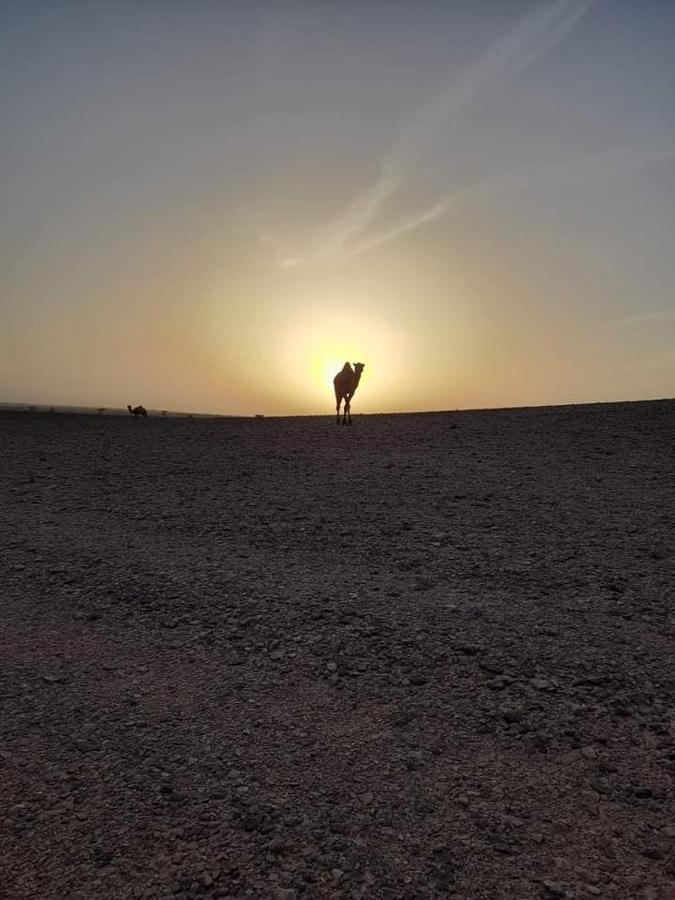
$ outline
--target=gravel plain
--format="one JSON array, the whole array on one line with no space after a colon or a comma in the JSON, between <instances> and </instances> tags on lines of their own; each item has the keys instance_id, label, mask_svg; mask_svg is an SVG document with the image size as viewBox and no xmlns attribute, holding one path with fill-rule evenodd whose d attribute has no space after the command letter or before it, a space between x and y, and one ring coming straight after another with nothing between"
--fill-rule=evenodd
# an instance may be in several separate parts
<instances>
[{"instance_id":1,"label":"gravel plain","mask_svg":"<svg viewBox=\"0 0 675 900\"><path fill-rule=\"evenodd\" d=\"M0 413L0 605L0 897L18 898L390 898L674 900L675 896L675 643L675 400L640 403L409 415L355 416L352 428L336 427L331 418L183 419L25 413Z\"/></svg>"}]
</instances>

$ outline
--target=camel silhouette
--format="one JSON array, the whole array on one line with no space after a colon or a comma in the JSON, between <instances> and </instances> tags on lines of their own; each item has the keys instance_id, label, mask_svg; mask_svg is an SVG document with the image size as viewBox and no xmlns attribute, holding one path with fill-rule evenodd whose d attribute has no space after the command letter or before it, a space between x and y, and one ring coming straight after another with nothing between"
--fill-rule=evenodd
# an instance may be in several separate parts
<instances>
[{"instance_id":1,"label":"camel silhouette","mask_svg":"<svg viewBox=\"0 0 675 900\"><path fill-rule=\"evenodd\" d=\"M133 408L128 404L127 408L130 414L134 415L136 417L138 416L147 417L147 411L141 404Z\"/></svg>"},{"instance_id":2,"label":"camel silhouette","mask_svg":"<svg viewBox=\"0 0 675 900\"><path fill-rule=\"evenodd\" d=\"M340 424L340 405L344 398L344 410L342 420L342 425L351 425L351 400L359 383L364 367L364 363L355 363L353 370L349 362L345 362L343 368L334 378L334 385L336 400L336 424Z\"/></svg>"}]
</instances>

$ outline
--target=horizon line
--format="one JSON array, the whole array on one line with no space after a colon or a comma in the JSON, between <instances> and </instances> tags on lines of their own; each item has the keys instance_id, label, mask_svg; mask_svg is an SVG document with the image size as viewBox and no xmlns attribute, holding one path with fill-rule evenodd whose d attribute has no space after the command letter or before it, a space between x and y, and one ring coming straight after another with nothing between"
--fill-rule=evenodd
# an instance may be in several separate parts
<instances>
[{"instance_id":1,"label":"horizon line","mask_svg":"<svg viewBox=\"0 0 675 900\"><path fill-rule=\"evenodd\" d=\"M675 396L632 399L608 400L590 400L498 406L476 407L459 407L439 409L406 410L382 412L365 412L353 413L353 417L419 415L436 415L468 412L493 412L577 407L645 403L675 402ZM10 401L0 401L0 413L12 412L21 413L129 416L126 407L100 407L72 404L29 403ZM334 413L285 413L277 414L255 413L226 413L162 410L148 406L148 412L154 418L186 418L190 417L220 419L262 419L334 418Z\"/></svg>"}]
</instances>

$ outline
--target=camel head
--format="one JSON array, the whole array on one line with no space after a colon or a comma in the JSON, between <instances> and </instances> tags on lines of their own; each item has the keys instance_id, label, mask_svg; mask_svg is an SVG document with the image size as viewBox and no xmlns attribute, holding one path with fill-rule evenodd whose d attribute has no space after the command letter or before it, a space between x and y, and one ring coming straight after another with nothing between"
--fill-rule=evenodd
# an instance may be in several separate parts
<instances>
[{"instance_id":1,"label":"camel head","mask_svg":"<svg viewBox=\"0 0 675 900\"><path fill-rule=\"evenodd\" d=\"M357 384L360 379L363 370L366 365L362 363L358 362L354 364L354 370L356 378Z\"/></svg>"},{"instance_id":2,"label":"camel head","mask_svg":"<svg viewBox=\"0 0 675 900\"><path fill-rule=\"evenodd\" d=\"M133 414L133 410L131 406L129 405L127 405L127 408L129 412Z\"/></svg>"}]
</instances>

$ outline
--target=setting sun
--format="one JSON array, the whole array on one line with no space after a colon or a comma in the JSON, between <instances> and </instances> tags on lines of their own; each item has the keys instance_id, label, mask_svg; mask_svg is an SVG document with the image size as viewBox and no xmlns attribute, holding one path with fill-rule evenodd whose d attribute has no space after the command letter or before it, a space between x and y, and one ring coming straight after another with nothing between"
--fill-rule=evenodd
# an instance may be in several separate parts
<instances>
[{"instance_id":1,"label":"setting sun","mask_svg":"<svg viewBox=\"0 0 675 900\"><path fill-rule=\"evenodd\" d=\"M303 325L295 326L286 333L283 351L283 364L288 367L288 377L293 380L289 387L304 405L317 412L328 411L333 404L333 379L347 360L353 365L357 362L364 362L365 369L354 411L372 411L378 408L395 389L398 368L397 361L402 355L402 341L390 327L362 315L351 317L346 313L344 321L349 329L354 322L352 335L341 336L334 323L326 317L315 318Z\"/></svg>"}]
</instances>

